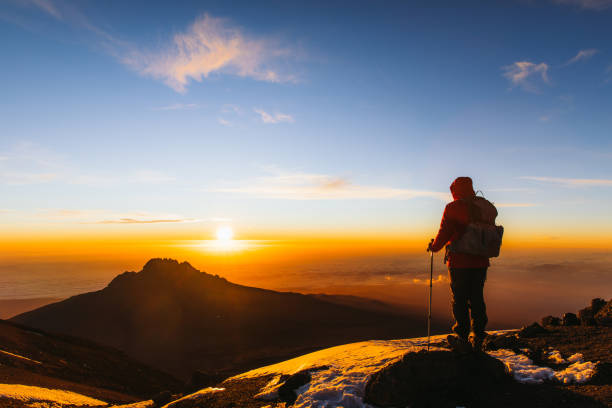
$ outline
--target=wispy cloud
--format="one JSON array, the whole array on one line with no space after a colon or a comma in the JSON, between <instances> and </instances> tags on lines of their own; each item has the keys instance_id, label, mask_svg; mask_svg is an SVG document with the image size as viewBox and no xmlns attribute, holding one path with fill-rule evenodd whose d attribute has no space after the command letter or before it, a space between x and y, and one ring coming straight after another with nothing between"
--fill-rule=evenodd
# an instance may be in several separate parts
<instances>
[{"instance_id":1,"label":"wispy cloud","mask_svg":"<svg viewBox=\"0 0 612 408\"><path fill-rule=\"evenodd\" d=\"M575 187L598 186L612 186L612 179L594 179L572 178L566 178L544 177L527 176L522 178L524 179L543 182L563 185L569 187Z\"/></svg>"},{"instance_id":2,"label":"wispy cloud","mask_svg":"<svg viewBox=\"0 0 612 408\"><path fill-rule=\"evenodd\" d=\"M290 53L270 40L252 37L243 33L241 29L232 25L226 20L205 15L196 20L184 33L175 34L170 45L162 49L147 52L133 51L122 58L123 62L141 74L160 80L178 92L185 93L190 80L201 81L213 73L228 74L255 79L260 81L277 82L295 81L295 76L282 73L273 67L275 59L288 57Z\"/></svg>"},{"instance_id":3,"label":"wispy cloud","mask_svg":"<svg viewBox=\"0 0 612 408\"><path fill-rule=\"evenodd\" d=\"M24 185L54 182L68 184L76 184L96 186L125 184L129 183L139 184L154 184L175 181L174 177L158 170L152 169L137 169L133 170L123 169L123 174L93 173L81 168L77 168L69 163L67 158L34 143L23 142L6 151L0 153L0 184L11 185Z\"/></svg>"},{"instance_id":4,"label":"wispy cloud","mask_svg":"<svg viewBox=\"0 0 612 408\"><path fill-rule=\"evenodd\" d=\"M63 169L63 157L36 144L28 142L20 142L8 150L0 154L0 183L10 185L21 185L45 183L60 179Z\"/></svg>"},{"instance_id":5,"label":"wispy cloud","mask_svg":"<svg viewBox=\"0 0 612 408\"><path fill-rule=\"evenodd\" d=\"M0 171L0 183L11 185L16 185L37 184L50 182L58 179L58 174L54 173L45 173L23 172L8 172Z\"/></svg>"},{"instance_id":6,"label":"wispy cloud","mask_svg":"<svg viewBox=\"0 0 612 408\"><path fill-rule=\"evenodd\" d=\"M527 91L533 92L537 92L538 88L536 85L536 81L542 81L545 83L549 83L548 73L549 65L543 62L538 64L526 61L519 61L507 66L501 67L504 72L503 76L511 82L513 86L518 86Z\"/></svg>"},{"instance_id":7,"label":"wispy cloud","mask_svg":"<svg viewBox=\"0 0 612 408\"><path fill-rule=\"evenodd\" d=\"M450 198L450 194L438 192L379 186L370 186L353 184L346 178L321 174L286 172L276 170L273 175L266 177L261 177L237 187L221 187L208 190L215 192L234 193L251 195L262 198L304 200L334 200L357 199L410 199L418 197L429 197L445 201Z\"/></svg>"},{"instance_id":8,"label":"wispy cloud","mask_svg":"<svg viewBox=\"0 0 612 408\"><path fill-rule=\"evenodd\" d=\"M175 178L162 172L154 170L149 170L145 169L128 172L125 175L119 176L108 174L82 174L75 176L67 176L65 181L71 184L76 184L94 186L114 185L130 183L137 184L154 184L170 182L175 180Z\"/></svg>"},{"instance_id":9,"label":"wispy cloud","mask_svg":"<svg viewBox=\"0 0 612 408\"><path fill-rule=\"evenodd\" d=\"M159 214L144 212L115 213L102 210L63 209L62 209L52 209L39 211L34 214L37 218L57 222L69 222L83 224L147 224L170 223L184 223L201 222L201 219L185 217L175 214Z\"/></svg>"},{"instance_id":10,"label":"wispy cloud","mask_svg":"<svg viewBox=\"0 0 612 408\"><path fill-rule=\"evenodd\" d=\"M12 2L23 7L33 7L37 8L48 15L61 22L80 29L84 29L95 35L98 39L103 47L112 54L116 54L116 47L126 47L128 44L91 22L73 3L64 1L44 0L20 0Z\"/></svg>"},{"instance_id":11,"label":"wispy cloud","mask_svg":"<svg viewBox=\"0 0 612 408\"><path fill-rule=\"evenodd\" d=\"M228 113L239 114L242 112L242 108L241 110L240 106L232 104L224 104L221 109L222 114L223 113Z\"/></svg>"},{"instance_id":12,"label":"wispy cloud","mask_svg":"<svg viewBox=\"0 0 612 408\"><path fill-rule=\"evenodd\" d=\"M223 118L218 118L218 123L224 126L230 127L233 126L233 123L230 121Z\"/></svg>"},{"instance_id":13,"label":"wispy cloud","mask_svg":"<svg viewBox=\"0 0 612 408\"><path fill-rule=\"evenodd\" d=\"M29 5L37 7L46 13L59 20L63 20L63 13L56 7L52 1L48 0L22 0L24 5Z\"/></svg>"},{"instance_id":14,"label":"wispy cloud","mask_svg":"<svg viewBox=\"0 0 612 408\"><path fill-rule=\"evenodd\" d=\"M197 222L200 220L192 219L145 219L123 218L113 220L105 220L97 222L100 224L147 224L170 223L178 223L193 222Z\"/></svg>"},{"instance_id":15,"label":"wispy cloud","mask_svg":"<svg viewBox=\"0 0 612 408\"><path fill-rule=\"evenodd\" d=\"M532 191L532 189L530 189L522 187L504 187L502 188L487 188L486 191L491 192L521 192Z\"/></svg>"},{"instance_id":16,"label":"wispy cloud","mask_svg":"<svg viewBox=\"0 0 612 408\"><path fill-rule=\"evenodd\" d=\"M198 104L191 103L187 104L179 103L175 103L177 104L173 104L165 106L155 107L151 110L160 111L185 110L192 110L196 109L200 107Z\"/></svg>"},{"instance_id":17,"label":"wispy cloud","mask_svg":"<svg viewBox=\"0 0 612 408\"><path fill-rule=\"evenodd\" d=\"M592 57L599 52L597 49L583 49L585 50L581 50L573 57L564 64L566 66L584 60L586 60Z\"/></svg>"},{"instance_id":18,"label":"wispy cloud","mask_svg":"<svg viewBox=\"0 0 612 408\"><path fill-rule=\"evenodd\" d=\"M71 2L51 0L13 0L12 3L18 7L36 8L60 22L77 29L85 30L95 36L95 43L121 62L141 74L161 81L178 92L185 93L191 79L199 82L213 74L226 74L249 78L260 81L281 83L286 82L297 82L297 76L286 71L287 60L295 57L296 53L274 39L258 37L247 34L241 29L227 20L210 16L206 14L198 18L182 32L176 33L161 47L147 50L137 45L121 39L95 24ZM278 68L281 61L283 69Z\"/></svg>"},{"instance_id":19,"label":"wispy cloud","mask_svg":"<svg viewBox=\"0 0 612 408\"><path fill-rule=\"evenodd\" d=\"M261 109L253 109L260 117L263 123L268 124L277 124L282 122L293 123L294 119L292 115L277 112L273 113L269 113Z\"/></svg>"},{"instance_id":20,"label":"wispy cloud","mask_svg":"<svg viewBox=\"0 0 612 408\"><path fill-rule=\"evenodd\" d=\"M228 222L232 222L233 220L232 218L224 217L213 217L209 219L211 220L209 221L216 222L221 222L219 223Z\"/></svg>"},{"instance_id":21,"label":"wispy cloud","mask_svg":"<svg viewBox=\"0 0 612 408\"><path fill-rule=\"evenodd\" d=\"M581 8L599 11L612 7L612 0L551 0L555 3L560 4L564 4L577 6Z\"/></svg>"},{"instance_id":22,"label":"wispy cloud","mask_svg":"<svg viewBox=\"0 0 612 408\"><path fill-rule=\"evenodd\" d=\"M525 208L538 206L538 204L532 203L497 203L496 201L495 206L501 208Z\"/></svg>"},{"instance_id":23,"label":"wispy cloud","mask_svg":"<svg viewBox=\"0 0 612 408\"><path fill-rule=\"evenodd\" d=\"M612 81L612 64L606 68L605 73L607 76L604 81L606 83L608 83Z\"/></svg>"}]
</instances>

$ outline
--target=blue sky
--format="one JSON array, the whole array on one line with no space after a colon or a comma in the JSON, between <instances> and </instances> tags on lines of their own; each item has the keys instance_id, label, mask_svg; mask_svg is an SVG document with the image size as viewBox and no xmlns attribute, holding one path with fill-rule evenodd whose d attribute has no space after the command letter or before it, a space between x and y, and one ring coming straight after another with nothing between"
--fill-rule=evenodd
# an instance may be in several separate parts
<instances>
[{"instance_id":1,"label":"blue sky","mask_svg":"<svg viewBox=\"0 0 612 408\"><path fill-rule=\"evenodd\" d=\"M145 221L207 231L220 222L232 222L238 231L326 231L340 234L366 230L393 233L435 231L452 179L469 174L486 196L500 205L500 219L510 230L542 238L576 234L610 236L612 191L612 0L453 2L294 2L157 2L13 0L0 4L0 47L3 55L0 70L0 223L36 230L94 228L141 228Z\"/></svg>"}]
</instances>

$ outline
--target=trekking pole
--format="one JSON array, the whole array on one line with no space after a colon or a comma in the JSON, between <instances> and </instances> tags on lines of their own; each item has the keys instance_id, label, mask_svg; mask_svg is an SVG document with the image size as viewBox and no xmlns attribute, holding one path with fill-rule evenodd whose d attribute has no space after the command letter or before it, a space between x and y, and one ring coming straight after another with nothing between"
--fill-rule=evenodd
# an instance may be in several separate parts
<instances>
[{"instance_id":1,"label":"trekking pole","mask_svg":"<svg viewBox=\"0 0 612 408\"><path fill-rule=\"evenodd\" d=\"M427 351L429 351L430 347L431 322L432 302L432 290L433 268L433 253L434 253L432 249L430 249L430 272L429 295L428 319L427 330L428 334L427 347ZM430 248L434 241L434 239L431 239L430 244Z\"/></svg>"}]
</instances>

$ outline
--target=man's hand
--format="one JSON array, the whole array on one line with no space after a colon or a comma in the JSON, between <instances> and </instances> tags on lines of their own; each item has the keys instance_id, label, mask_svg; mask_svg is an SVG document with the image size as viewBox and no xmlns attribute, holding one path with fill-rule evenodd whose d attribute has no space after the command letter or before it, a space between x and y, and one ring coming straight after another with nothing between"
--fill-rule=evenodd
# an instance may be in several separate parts
<instances>
[{"instance_id":1,"label":"man's hand","mask_svg":"<svg viewBox=\"0 0 612 408\"><path fill-rule=\"evenodd\" d=\"M432 238L428 245L427 250L427 252L433 251L433 250L432 246L434 242L434 238L433 240Z\"/></svg>"}]
</instances>

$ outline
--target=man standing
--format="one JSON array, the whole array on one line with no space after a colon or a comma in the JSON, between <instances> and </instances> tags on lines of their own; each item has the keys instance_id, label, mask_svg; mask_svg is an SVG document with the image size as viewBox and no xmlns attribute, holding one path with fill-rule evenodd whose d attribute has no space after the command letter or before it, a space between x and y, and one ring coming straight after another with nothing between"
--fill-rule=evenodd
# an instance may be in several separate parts
<instances>
[{"instance_id":1,"label":"man standing","mask_svg":"<svg viewBox=\"0 0 612 408\"><path fill-rule=\"evenodd\" d=\"M447 248L447 253L445 260L449 269L450 284L452 292L452 310L456 322L452 329L456 336L449 336L448 340L452 347L462 350L471 348L475 351L481 351L483 340L486 335L485 328L488 321L484 299L483 292L489 260L486 256L455 252ZM470 177L459 177L449 186L454 200L446 205L439 230L434 242L429 245L428 250L436 252L443 248L447 243L451 245L461 239L468 225L472 222L481 221L483 217L482 207L489 211L494 211L493 220L497 214L492 204L483 198L476 197ZM479 205L482 200L494 210Z\"/></svg>"}]
</instances>

